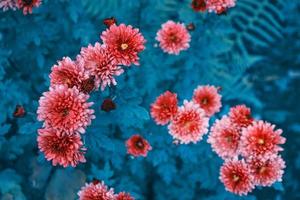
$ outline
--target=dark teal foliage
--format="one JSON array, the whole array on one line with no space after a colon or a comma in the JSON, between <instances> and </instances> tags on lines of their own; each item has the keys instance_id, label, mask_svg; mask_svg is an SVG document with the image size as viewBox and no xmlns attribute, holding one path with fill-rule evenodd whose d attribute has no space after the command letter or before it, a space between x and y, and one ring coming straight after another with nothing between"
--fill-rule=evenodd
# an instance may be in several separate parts
<instances>
[{"instance_id":1,"label":"dark teal foliage","mask_svg":"<svg viewBox=\"0 0 300 200\"><path fill-rule=\"evenodd\" d=\"M138 199L160 200L237 199L300 199L300 150L300 110L298 105L300 80L300 3L296 1L270 0L237 0L237 6L229 10L227 15L203 14L193 12L188 0L45 0L40 8L34 10L34 14L25 16L19 11L0 12L0 199L31 200L35 199L62 200L76 199L76 193L84 183L95 178L103 180L117 192L124 190L131 193ZM257 188L251 195L241 198L224 191L224 187L218 179L221 161L206 142L207 137L196 145L174 145L166 127L157 126L149 116L149 107L158 95L167 90L178 92L180 103L186 98L191 98L193 90L198 84L214 84L222 87L223 109L216 117L220 116L228 111L229 107L243 102L251 107L256 117L268 120L284 130L284 136L288 138L283 156L287 163L287 167L283 183L276 183L272 188ZM115 16L118 21L138 27L147 40L147 48L141 55L141 66L129 68L123 75L117 78L118 86L98 92L92 96L97 117L84 135L84 141L87 148L87 163L79 165L76 169L68 168L52 167L39 152L36 144L37 130L42 125L36 121L37 102L42 93L48 89L50 67L64 56L75 58L81 47L100 40L99 35L105 28L102 22L103 18ZM178 56L171 56L154 47L156 32L167 19L188 23L193 22L197 28L192 34L191 48ZM132 159L126 153L125 140L135 133L139 133L149 140L153 148L148 157ZM109 113L100 110L101 102L108 97L115 98L117 109ZM12 116L16 104L23 105L27 112L26 117L17 119Z\"/></svg>"}]
</instances>

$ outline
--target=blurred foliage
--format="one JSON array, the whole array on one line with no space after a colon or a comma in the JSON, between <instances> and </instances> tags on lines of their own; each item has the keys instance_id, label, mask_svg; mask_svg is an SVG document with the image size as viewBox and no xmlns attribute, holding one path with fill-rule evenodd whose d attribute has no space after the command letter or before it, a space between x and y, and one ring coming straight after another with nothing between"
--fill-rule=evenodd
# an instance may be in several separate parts
<instances>
[{"instance_id":1,"label":"blurred foliage","mask_svg":"<svg viewBox=\"0 0 300 200\"><path fill-rule=\"evenodd\" d=\"M65 200L76 199L76 193L85 182L97 178L103 180L117 192L125 190L133 194L138 199L179 200L200 199L242 199L225 191L223 186L218 179L219 169L222 162L212 151L205 139L197 144L176 146L167 132L166 127L159 127L149 118L149 106L157 96L166 90L177 92L181 101L192 96L193 89L200 84L214 84L222 87L223 109L218 118L234 104L245 103L251 107L256 117L268 120L284 130L288 140L285 149L284 158L288 162L283 184L276 184L270 188L257 189L245 199L300 199L300 174L295 172L300 171L300 121L300 110L298 106L300 79L300 1L262 0L237 0L237 6L229 10L227 15L221 15L196 13L191 9L189 0L44 0L42 5L31 15L24 16L21 11L0 12L0 179L0 200L14 199L18 200L29 199ZM99 40L99 35L105 28L102 22L103 18L115 16L119 22L129 24L139 28L147 40L147 48L141 55L141 66L128 69L125 74L117 78L118 85L92 96L97 117L88 129L84 139L87 149L87 163L79 165L76 169L68 168L52 167L39 152L36 144L37 128L41 126L36 120L37 102L42 93L48 89L49 83L48 76L52 65L65 56L75 57L79 52L81 47ZM192 34L191 48L178 56L165 55L156 45L155 33L167 19L195 24L196 29ZM126 154L124 141L135 133L140 133L149 140L153 148L147 158L132 158ZM118 108L108 114L100 110L101 102L108 97L114 98ZM17 104L23 105L27 112L25 118L14 118L12 114Z\"/></svg>"}]
</instances>

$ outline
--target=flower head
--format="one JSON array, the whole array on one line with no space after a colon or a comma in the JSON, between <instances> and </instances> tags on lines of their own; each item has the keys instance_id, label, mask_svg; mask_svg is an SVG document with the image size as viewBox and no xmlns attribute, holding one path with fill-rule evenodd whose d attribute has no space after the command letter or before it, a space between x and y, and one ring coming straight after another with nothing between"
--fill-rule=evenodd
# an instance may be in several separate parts
<instances>
[{"instance_id":1,"label":"flower head","mask_svg":"<svg viewBox=\"0 0 300 200\"><path fill-rule=\"evenodd\" d=\"M46 92L42 96L39 101L39 107L37 112L39 121L45 121L45 125L60 130L68 131L72 132L77 131L83 133L85 132L84 128L89 125L94 117L94 110L88 108L94 103L88 103L87 100L90 96L83 93L81 93L76 87L70 88L64 85L57 85L50 89L50 91Z\"/></svg>"},{"instance_id":2,"label":"flower head","mask_svg":"<svg viewBox=\"0 0 300 200\"><path fill-rule=\"evenodd\" d=\"M193 101L199 105L205 112L208 117L209 117L216 113L217 112L219 112L222 105L221 102L221 96L218 92L218 88L217 88L213 86L205 85L207 86L198 86L194 91L193 97Z\"/></svg>"},{"instance_id":3,"label":"flower head","mask_svg":"<svg viewBox=\"0 0 300 200\"><path fill-rule=\"evenodd\" d=\"M173 137L174 139L179 140L181 144L182 143L187 144L191 142L195 143L202 139L203 135L207 133L208 131L208 123L209 119L205 116L204 110L199 107L198 105L193 102L189 102L185 100L183 106L179 107L177 114L175 116L168 127L169 131L169 132Z\"/></svg>"},{"instance_id":4,"label":"flower head","mask_svg":"<svg viewBox=\"0 0 300 200\"><path fill-rule=\"evenodd\" d=\"M132 136L126 141L127 152L132 155L135 156L142 156L146 157L149 150L150 151L152 148L146 139L145 139L141 136L137 134Z\"/></svg>"},{"instance_id":5,"label":"flower head","mask_svg":"<svg viewBox=\"0 0 300 200\"><path fill-rule=\"evenodd\" d=\"M28 13L32 13L32 9L35 7L39 7L41 3L41 0L18 0L17 5L17 6L19 9L23 9L24 16L25 15Z\"/></svg>"},{"instance_id":6,"label":"flower head","mask_svg":"<svg viewBox=\"0 0 300 200\"><path fill-rule=\"evenodd\" d=\"M281 129L275 130L274 131L275 126L269 123L261 121L255 121L254 123L246 128L243 129L241 139L241 152L243 156L247 158L254 157L258 157L261 159L265 159L270 158L276 156L278 152L284 150L278 145L286 143L285 142L285 138L281 136L282 131Z\"/></svg>"},{"instance_id":7,"label":"flower head","mask_svg":"<svg viewBox=\"0 0 300 200\"><path fill-rule=\"evenodd\" d=\"M214 151L221 157L224 159L236 157L238 154L238 149L240 141L240 137L241 133L238 127L233 124L230 119L226 116L220 120L216 120L216 121L212 127L209 136L208 141L211 145L213 150Z\"/></svg>"},{"instance_id":8,"label":"flower head","mask_svg":"<svg viewBox=\"0 0 300 200\"><path fill-rule=\"evenodd\" d=\"M100 44L101 43L97 43L93 46L90 45L86 48L82 48L81 52L81 56L78 56L77 59L80 64L84 66L84 67L91 75L95 77L95 84L98 89L101 84L101 89L104 90L106 86L108 86L112 84L115 85L117 84L115 80L114 76L118 76L122 74L124 71L121 67L116 64L116 61L110 51L105 46Z\"/></svg>"},{"instance_id":9,"label":"flower head","mask_svg":"<svg viewBox=\"0 0 300 200\"><path fill-rule=\"evenodd\" d=\"M220 170L220 179L221 181L224 185L226 190L233 193L240 195L245 195L249 192L251 192L254 187L252 183L252 179L249 168L246 163L242 160L227 160L223 165Z\"/></svg>"},{"instance_id":10,"label":"flower head","mask_svg":"<svg viewBox=\"0 0 300 200\"><path fill-rule=\"evenodd\" d=\"M185 50L189 48L189 42L191 41L191 37L189 33L184 24L178 23L174 23L176 22L170 20L163 24L162 23L162 27L157 33L156 39L160 44L160 46L164 52L177 55L183 50Z\"/></svg>"},{"instance_id":11,"label":"flower head","mask_svg":"<svg viewBox=\"0 0 300 200\"><path fill-rule=\"evenodd\" d=\"M252 124L253 120L252 116L251 115L251 109L244 105L238 105L236 106L231 108L230 111L229 116L233 123L237 125L237 126L243 128L241 127L246 127Z\"/></svg>"},{"instance_id":12,"label":"flower head","mask_svg":"<svg viewBox=\"0 0 300 200\"><path fill-rule=\"evenodd\" d=\"M85 162L84 154L85 148L83 148L83 144L79 135L77 134L71 134L60 131L50 128L43 129L38 129L38 136L37 140L39 149L44 153L46 158L49 162L51 159L54 166L58 165L62 165L64 167L70 166L74 167L81 162Z\"/></svg>"},{"instance_id":13,"label":"flower head","mask_svg":"<svg viewBox=\"0 0 300 200\"><path fill-rule=\"evenodd\" d=\"M143 36L139 31L139 29L133 28L131 25L127 26L124 24L119 24L121 25L112 24L107 30L102 33L101 38L114 57L117 61L117 64L121 64L126 66L130 66L132 63L136 65L139 65L139 60L138 53L139 53L145 49L145 45L144 45L146 41Z\"/></svg>"},{"instance_id":14,"label":"flower head","mask_svg":"<svg viewBox=\"0 0 300 200\"><path fill-rule=\"evenodd\" d=\"M108 189L108 187L104 184L103 180L102 182L98 181L94 181L94 182L88 184L87 182L84 187L83 186L79 192L78 191L79 200L114 200L115 198L113 189Z\"/></svg>"},{"instance_id":15,"label":"flower head","mask_svg":"<svg viewBox=\"0 0 300 200\"><path fill-rule=\"evenodd\" d=\"M176 93L172 93L168 91L164 92L166 93L161 94L151 106L151 115L157 124L162 125L164 125L170 122L175 115L176 115L178 108L177 104L178 102Z\"/></svg>"},{"instance_id":16,"label":"flower head","mask_svg":"<svg viewBox=\"0 0 300 200\"><path fill-rule=\"evenodd\" d=\"M121 192L118 194L117 193L116 200L134 200L134 199L129 193Z\"/></svg>"},{"instance_id":17,"label":"flower head","mask_svg":"<svg viewBox=\"0 0 300 200\"><path fill-rule=\"evenodd\" d=\"M69 88L73 88L74 86L80 89L84 81L89 78L89 75L87 74L82 66L73 61L68 57L64 57L62 60L58 62L58 65L54 65L51 72L49 76L50 78L51 87L53 87L56 85L65 85L69 87Z\"/></svg>"},{"instance_id":18,"label":"flower head","mask_svg":"<svg viewBox=\"0 0 300 200\"><path fill-rule=\"evenodd\" d=\"M282 181L282 176L284 172L283 170L285 167L285 163L283 159L279 156L277 156L266 160L262 160L258 158L254 158L247 160L248 165L249 165L254 184L256 185L263 186L270 186L277 181Z\"/></svg>"},{"instance_id":19,"label":"flower head","mask_svg":"<svg viewBox=\"0 0 300 200\"><path fill-rule=\"evenodd\" d=\"M0 3L0 10L2 7L3 11L8 11L6 10L11 9L15 10L17 6L17 4L16 0L1 0Z\"/></svg>"},{"instance_id":20,"label":"flower head","mask_svg":"<svg viewBox=\"0 0 300 200\"><path fill-rule=\"evenodd\" d=\"M226 12L227 9L235 6L235 0L206 0L206 5L209 12L214 12L218 14L220 14L224 12Z\"/></svg>"}]
</instances>

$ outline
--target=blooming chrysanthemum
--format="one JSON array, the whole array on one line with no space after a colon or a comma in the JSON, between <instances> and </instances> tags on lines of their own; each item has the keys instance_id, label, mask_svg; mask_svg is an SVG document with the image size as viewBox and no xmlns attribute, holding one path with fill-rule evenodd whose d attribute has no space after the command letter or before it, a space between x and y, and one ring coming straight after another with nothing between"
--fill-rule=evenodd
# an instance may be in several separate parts
<instances>
[{"instance_id":1,"label":"blooming chrysanthemum","mask_svg":"<svg viewBox=\"0 0 300 200\"><path fill-rule=\"evenodd\" d=\"M151 115L155 122L160 125L164 125L170 122L170 120L176 115L178 108L177 102L178 104L178 102L176 93L172 93L169 91L164 92L166 93L161 94L151 106Z\"/></svg>"},{"instance_id":2,"label":"blooming chrysanthemum","mask_svg":"<svg viewBox=\"0 0 300 200\"><path fill-rule=\"evenodd\" d=\"M72 132L77 131L83 133L85 132L84 128L89 125L94 117L94 110L88 108L94 103L88 103L87 101L90 96L83 93L81 93L76 87L70 88L64 85L56 85L47 92L45 92L39 101L39 107L37 112L38 116L38 120L45 121L45 125L59 130L63 130Z\"/></svg>"},{"instance_id":3,"label":"blooming chrysanthemum","mask_svg":"<svg viewBox=\"0 0 300 200\"><path fill-rule=\"evenodd\" d=\"M121 192L118 194L117 193L116 200L134 200L134 199L129 193Z\"/></svg>"},{"instance_id":4,"label":"blooming chrysanthemum","mask_svg":"<svg viewBox=\"0 0 300 200\"><path fill-rule=\"evenodd\" d=\"M118 64L121 64L126 66L130 66L132 63L136 65L139 65L139 60L138 53L139 53L145 49L145 45L144 45L146 41L143 36L139 31L139 29L133 28L131 25L127 26L124 24L120 24L119 26L115 24L112 24L107 30L102 33L101 38L102 39L104 44L108 47L116 59Z\"/></svg>"},{"instance_id":5,"label":"blooming chrysanthemum","mask_svg":"<svg viewBox=\"0 0 300 200\"><path fill-rule=\"evenodd\" d=\"M39 7L41 3L41 0L18 0L17 5L17 6L19 9L23 9L23 13L26 15L28 13L32 13L32 9L35 7Z\"/></svg>"},{"instance_id":6,"label":"blooming chrysanthemum","mask_svg":"<svg viewBox=\"0 0 300 200\"><path fill-rule=\"evenodd\" d=\"M108 189L108 187L104 184L103 180L102 182L98 181L94 181L94 182L88 184L87 182L84 187L80 188L82 189L78 192L79 200L114 200L115 198L113 189Z\"/></svg>"},{"instance_id":7,"label":"blooming chrysanthemum","mask_svg":"<svg viewBox=\"0 0 300 200\"><path fill-rule=\"evenodd\" d=\"M278 152L284 150L278 145L286 143L285 142L285 138L281 136L282 132L282 129L274 130L275 126L269 123L262 121L254 121L253 124L242 130L241 143L241 154L247 158L255 157L259 157L261 159L267 159L275 156Z\"/></svg>"},{"instance_id":8,"label":"blooming chrysanthemum","mask_svg":"<svg viewBox=\"0 0 300 200\"><path fill-rule=\"evenodd\" d=\"M84 81L85 80L89 78L88 74L87 74L82 66L73 61L68 57L64 57L61 61L58 62L58 65L54 65L51 72L49 76L50 78L51 87L53 87L56 85L66 85L70 88L72 88L75 86L79 89L80 89Z\"/></svg>"},{"instance_id":9,"label":"blooming chrysanthemum","mask_svg":"<svg viewBox=\"0 0 300 200\"><path fill-rule=\"evenodd\" d=\"M218 155L224 159L228 158L232 158L238 155L238 149L240 141L240 137L241 133L238 127L235 126L227 116L225 116L220 120L216 120L216 121L212 127L211 130L208 140L212 147L213 151L215 151Z\"/></svg>"},{"instance_id":10,"label":"blooming chrysanthemum","mask_svg":"<svg viewBox=\"0 0 300 200\"><path fill-rule=\"evenodd\" d=\"M191 142L195 143L202 139L203 135L207 133L208 131L208 123L209 119L205 116L205 114L204 110L199 107L199 105L193 102L189 102L185 100L183 106L179 107L177 114L175 116L168 127L169 131L169 132L173 137L175 140L179 140L180 144L181 143L187 144Z\"/></svg>"},{"instance_id":11,"label":"blooming chrysanthemum","mask_svg":"<svg viewBox=\"0 0 300 200\"><path fill-rule=\"evenodd\" d=\"M70 166L70 165L74 167L81 162L85 162L84 154L85 148L83 148L83 144L79 135L77 134L67 134L61 131L56 130L51 128L46 128L44 129L39 129L38 132L39 134L37 139L39 148L45 155L45 156L48 161L52 160L54 166L58 165L62 165L64 167Z\"/></svg>"},{"instance_id":12,"label":"blooming chrysanthemum","mask_svg":"<svg viewBox=\"0 0 300 200\"><path fill-rule=\"evenodd\" d=\"M192 5L193 10L197 12L201 11L202 12L206 11L207 7L206 6L206 0L192 0L191 7Z\"/></svg>"},{"instance_id":13,"label":"blooming chrysanthemum","mask_svg":"<svg viewBox=\"0 0 300 200\"><path fill-rule=\"evenodd\" d=\"M224 12L226 12L227 9L235 6L235 0L206 0L206 5L209 12L214 12L218 14L220 14Z\"/></svg>"},{"instance_id":14,"label":"blooming chrysanthemum","mask_svg":"<svg viewBox=\"0 0 300 200\"><path fill-rule=\"evenodd\" d=\"M204 86L198 86L194 91L193 97L193 101L199 105L205 112L208 117L209 117L216 113L217 112L219 112L222 105L221 102L221 96L218 92L219 89L216 87L208 85Z\"/></svg>"},{"instance_id":15,"label":"blooming chrysanthemum","mask_svg":"<svg viewBox=\"0 0 300 200\"><path fill-rule=\"evenodd\" d=\"M227 160L223 165L220 170L220 179L221 181L224 185L226 190L233 193L240 195L245 195L249 192L251 192L254 187L253 183L252 182L252 178L250 172L250 170L246 163L242 160Z\"/></svg>"},{"instance_id":16,"label":"blooming chrysanthemum","mask_svg":"<svg viewBox=\"0 0 300 200\"><path fill-rule=\"evenodd\" d=\"M135 156L142 156L146 157L149 150L150 151L152 148L146 139L145 139L141 136L137 134L132 136L126 141L127 152L132 155Z\"/></svg>"},{"instance_id":17,"label":"blooming chrysanthemum","mask_svg":"<svg viewBox=\"0 0 300 200\"><path fill-rule=\"evenodd\" d=\"M162 23L162 27L157 33L156 40L158 41L160 46L164 52L177 55L183 50L185 50L189 48L189 42L191 41L191 37L189 33L184 24L180 23L176 23L170 20L163 24Z\"/></svg>"},{"instance_id":18,"label":"blooming chrysanthemum","mask_svg":"<svg viewBox=\"0 0 300 200\"><path fill-rule=\"evenodd\" d=\"M251 174L253 178L253 182L255 185L264 186L270 186L277 181L282 181L282 176L284 172L283 170L285 167L285 163L283 159L279 156L277 156L266 160L262 160L258 158L253 158L248 160L247 162L250 168Z\"/></svg>"},{"instance_id":19,"label":"blooming chrysanthemum","mask_svg":"<svg viewBox=\"0 0 300 200\"><path fill-rule=\"evenodd\" d=\"M233 123L242 128L242 127L246 127L252 124L253 120L252 116L251 115L251 109L244 105L238 105L236 106L231 108L229 114L229 116Z\"/></svg>"},{"instance_id":20,"label":"blooming chrysanthemum","mask_svg":"<svg viewBox=\"0 0 300 200\"><path fill-rule=\"evenodd\" d=\"M81 66L82 64L86 70L90 72L91 75L95 77L95 84L98 89L101 84L101 89L104 90L106 86L108 86L112 84L115 85L117 84L115 80L114 76L118 76L124 72L124 71L121 67L116 64L116 61L110 51L103 45L97 42L94 46L90 45L86 48L82 48L81 52L81 56L78 56L77 59Z\"/></svg>"},{"instance_id":21,"label":"blooming chrysanthemum","mask_svg":"<svg viewBox=\"0 0 300 200\"><path fill-rule=\"evenodd\" d=\"M8 11L6 10L11 9L15 10L17 6L17 2L16 1L18 0L1 0L0 3L0 9L3 9L3 11Z\"/></svg>"}]
</instances>

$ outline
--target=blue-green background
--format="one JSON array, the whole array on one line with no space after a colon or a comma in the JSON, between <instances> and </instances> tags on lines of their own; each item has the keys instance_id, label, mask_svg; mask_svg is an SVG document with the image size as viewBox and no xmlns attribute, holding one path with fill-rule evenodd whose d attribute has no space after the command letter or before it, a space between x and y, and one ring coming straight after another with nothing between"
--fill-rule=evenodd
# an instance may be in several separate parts
<instances>
[{"instance_id":1,"label":"blue-green background","mask_svg":"<svg viewBox=\"0 0 300 200\"><path fill-rule=\"evenodd\" d=\"M0 12L0 200L42 200L69 200L76 199L76 193L85 182L97 178L103 180L117 192L125 190L131 193L138 199L158 200L243 199L279 200L300 199L300 111L299 107L300 77L300 2L296 0L289 1L279 0L237 0L237 6L228 10L226 15L196 13L191 9L189 0L44 0L41 6L30 15L24 16L21 11ZM246 197L241 198L225 191L223 184L217 179L222 162L206 142L207 137L197 144L175 146L166 128L157 126L149 116L149 106L157 96L166 90L177 92L181 103L185 98L190 99L194 88L200 84L212 84L222 87L223 103L222 111L215 117L219 118L234 105L244 103L251 107L255 117L271 122L282 128L287 141L283 155L287 165L282 183L277 183L269 188L257 188ZM101 20L112 16L116 17L119 23L130 24L139 28L147 40L147 48L141 55L141 66L128 68L124 74L117 78L118 85L110 90L95 93L90 100L95 102L96 117L83 139L87 148L87 163L71 168L52 167L38 151L36 142L37 130L41 125L36 119L37 102L43 91L48 90L49 82L48 76L52 65L65 56L75 57L79 52L81 47L100 40L99 35L105 28ZM164 54L159 48L155 48L155 35L161 24L170 19L186 23L194 22L196 29L192 34L191 48L177 56ZM131 159L126 153L124 141L135 133L140 133L149 140L153 148L147 158ZM105 97L114 97L118 108L110 113L102 112L99 107ZM17 103L23 105L27 111L27 116L18 120L11 115Z\"/></svg>"}]
</instances>

